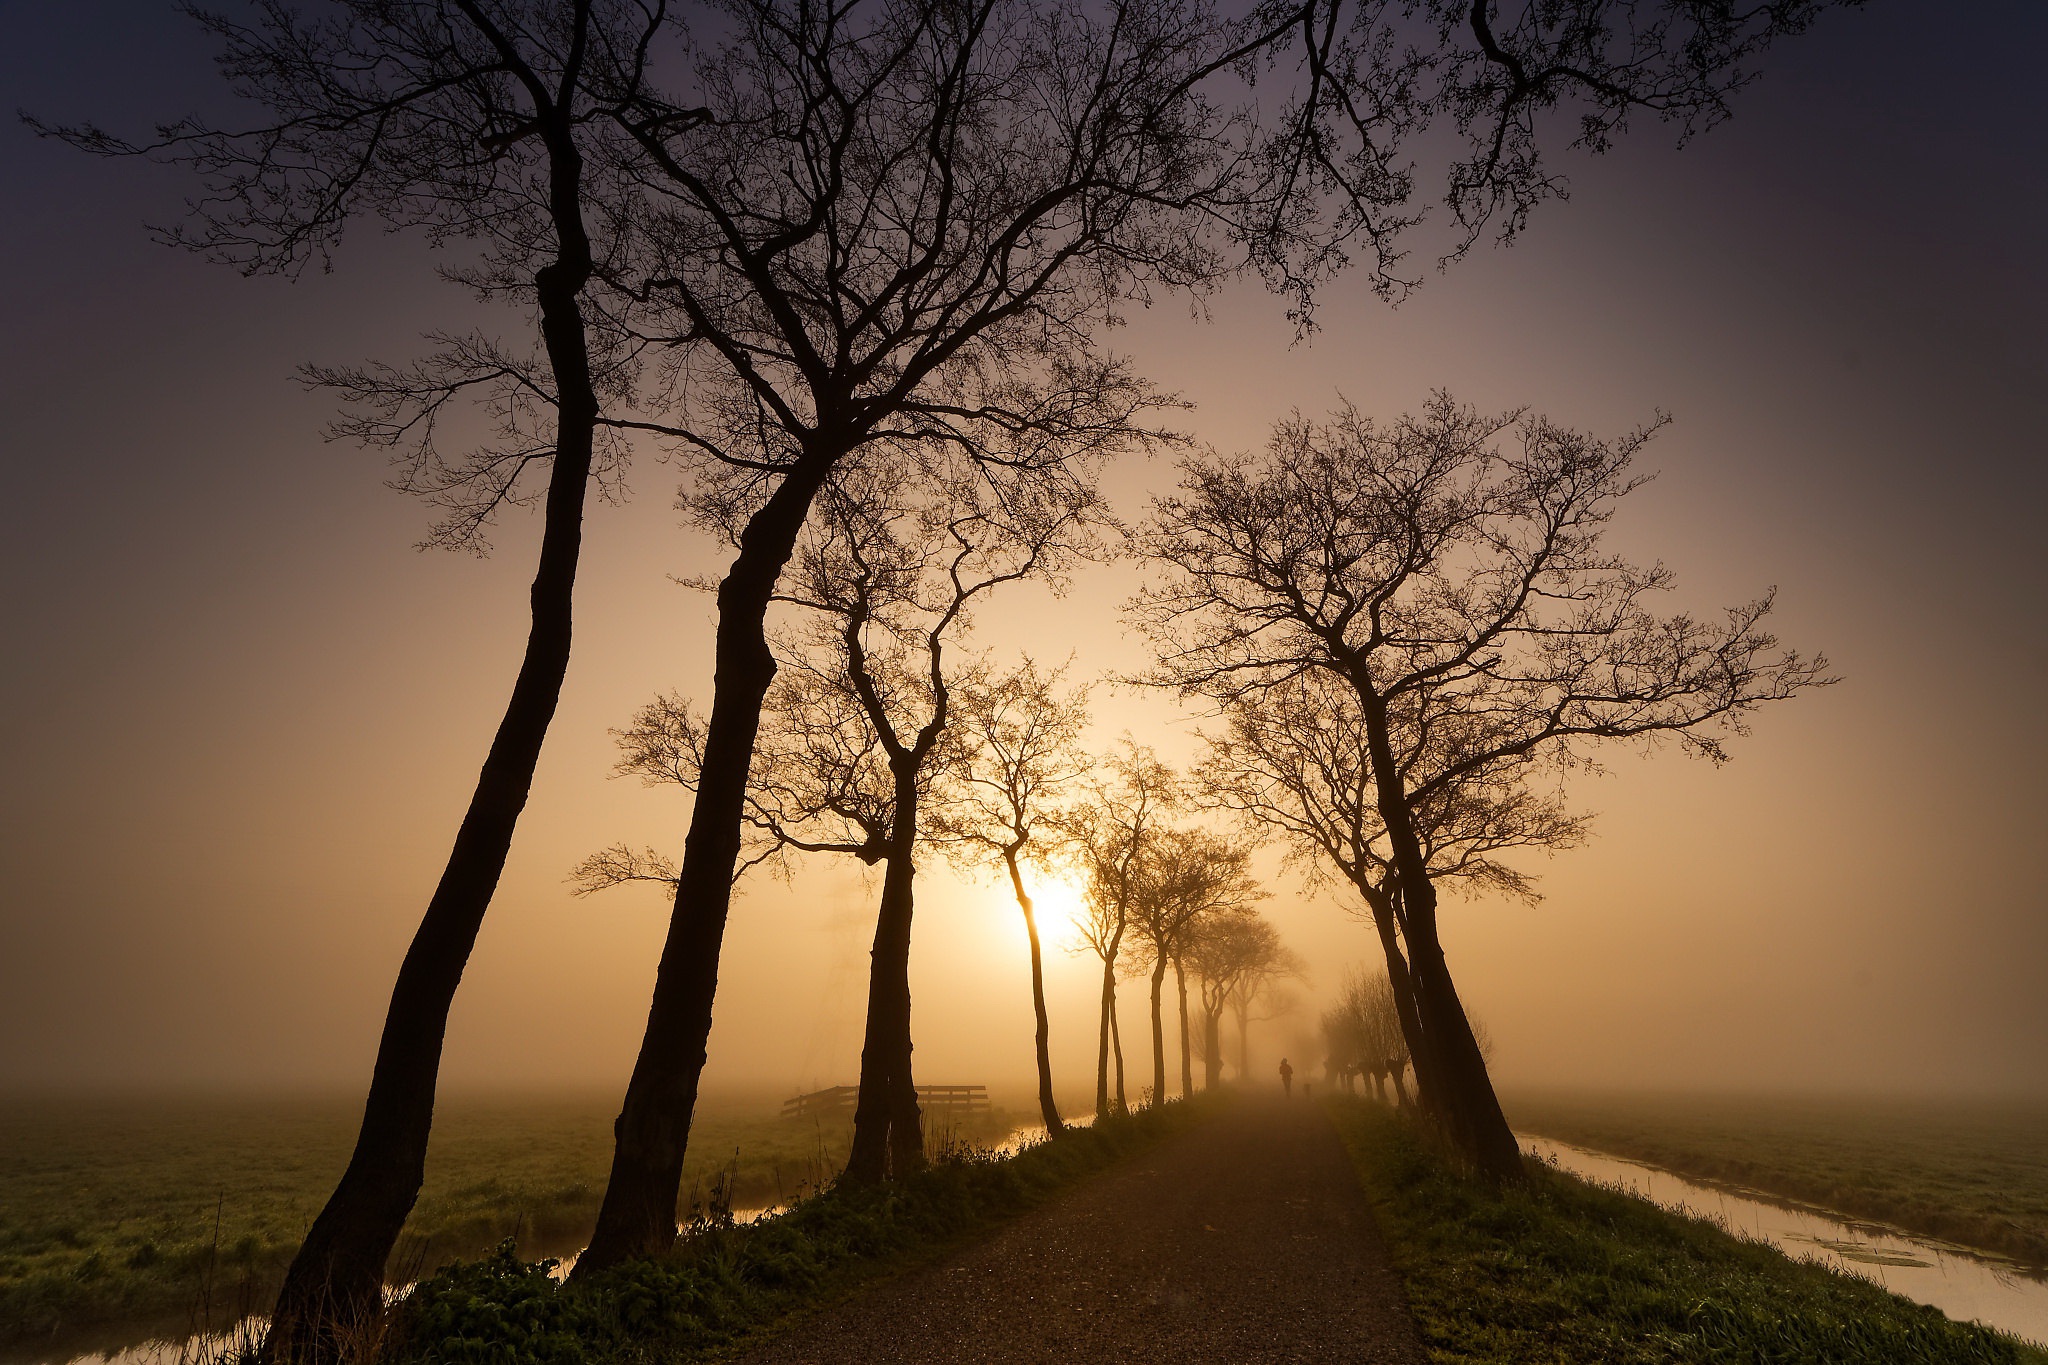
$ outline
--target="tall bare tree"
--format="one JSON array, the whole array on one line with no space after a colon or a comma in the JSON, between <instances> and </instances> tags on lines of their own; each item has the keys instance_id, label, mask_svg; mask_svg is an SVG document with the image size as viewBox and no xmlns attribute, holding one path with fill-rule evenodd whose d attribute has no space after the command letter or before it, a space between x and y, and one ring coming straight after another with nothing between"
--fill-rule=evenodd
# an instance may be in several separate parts
<instances>
[{"instance_id":1,"label":"tall bare tree","mask_svg":"<svg viewBox=\"0 0 2048 1365\"><path fill-rule=\"evenodd\" d=\"M385 1265L420 1188L449 1009L500 876L558 698L570 655L573 592L588 488L616 470L623 453L600 419L627 394L634 371L588 290L601 265L620 254L632 191L619 166L628 140L614 119L645 90L647 47L665 20L661 6L607 0L355 2L298 8L282 3L256 5L247 23L220 12L190 11L219 45L219 65L235 95L262 111L252 126L225 130L188 117L135 141L89 126L53 131L93 153L146 157L191 168L204 186L190 223L159 235L247 272L295 275L310 263L324 267L348 224L366 215L466 248L442 273L481 297L518 311L523 340L483 333L438 336L434 352L410 364L306 369L308 382L337 391L351 407L335 432L392 452L398 488L425 497L444 512L427 543L480 551L501 507L539 500L545 512L525 652L448 858L397 974L352 1159L287 1271L263 1349L272 1360L330 1362L359 1340L380 1303ZM483 408L496 434L473 450L445 450L438 425L468 402Z\"/></svg>"},{"instance_id":2,"label":"tall bare tree","mask_svg":"<svg viewBox=\"0 0 2048 1365\"><path fill-rule=\"evenodd\" d=\"M1248 873L1249 852L1207 829L1168 827L1140 845L1131 863L1127 951L1142 964L1149 979L1154 1104L1163 1102L1167 1094L1166 1052L1163 1021L1163 990L1166 973L1181 959L1204 919L1244 910L1264 896ZM1183 1086L1191 1088L1191 1063L1187 1036L1184 978L1180 987Z\"/></svg>"},{"instance_id":3,"label":"tall bare tree","mask_svg":"<svg viewBox=\"0 0 2048 1365\"><path fill-rule=\"evenodd\" d=\"M951 728L953 687L963 680L980 695L979 669L952 662L951 648L970 625L973 605L1000 586L1034 576L1058 581L1072 556L1087 544L1097 512L1093 489L1046 469L980 466L943 449L926 455L918 478L904 481L857 460L840 468L776 595L801 618L780 644L784 670L763 701L771 725L757 746L743 819L759 849L742 866L790 851L850 854L883 867L849 1179L869 1182L923 1163L923 1133L913 1074L908 964L914 908L915 862L927 818L922 801L936 782L960 777ZM628 767L702 791L706 734L688 711L668 700L648 709L627 736ZM673 864L615 847L578 869L586 890L626 880L675 879Z\"/></svg>"},{"instance_id":4,"label":"tall bare tree","mask_svg":"<svg viewBox=\"0 0 2048 1365\"><path fill-rule=\"evenodd\" d=\"M653 388L665 395L669 415L648 429L694 467L689 503L736 551L717 589L716 685L706 720L704 762L645 1033L618 1121L613 1167L581 1276L672 1243L679 1180L709 1029L752 750L775 665L764 619L814 500L844 462L895 463L904 481L925 452L944 450L999 466L1076 467L1135 443L1149 391L1092 337L1129 290L1197 287L1223 270L1192 207L1220 193L1221 171L1166 155L1184 131L1134 118L1132 102L1158 101L1164 70L1132 73L1137 85L1105 106L1069 101L1064 70L1045 65L1059 41L1030 6L903 4L813 7L774 0L731 0L711 6L720 38L691 48L686 86L669 101L648 100L628 119L653 196L635 257L612 275L644 325Z\"/></svg>"},{"instance_id":5,"label":"tall bare tree","mask_svg":"<svg viewBox=\"0 0 2048 1365\"><path fill-rule=\"evenodd\" d=\"M1062 670L1042 668L1027 657L1020 666L1001 674L973 680L956 688L958 777L945 808L933 820L934 831L971 855L997 861L1007 876L1024 920L1029 948L1039 1106L1047 1132L1055 1138L1065 1132L1053 1091L1040 933L1023 872L1027 861L1042 866L1056 842L1064 814L1062 802L1091 764L1080 741L1089 719L1086 686L1061 691Z\"/></svg>"},{"instance_id":6,"label":"tall bare tree","mask_svg":"<svg viewBox=\"0 0 2048 1365\"><path fill-rule=\"evenodd\" d=\"M1070 832L1074 854L1085 883L1084 914L1080 927L1084 951L1092 952L1102 963L1096 1098L1097 1117L1112 1112L1111 1065L1114 1050L1115 1076L1114 1112L1127 1110L1117 999L1117 977L1128 956L1125 949L1148 859L1166 827L1163 822L1185 802L1178 775L1147 748L1125 737L1121 751L1099 763L1072 821Z\"/></svg>"},{"instance_id":7,"label":"tall bare tree","mask_svg":"<svg viewBox=\"0 0 2048 1365\"><path fill-rule=\"evenodd\" d=\"M1392 999L1410 1056L1427 1055L1430 1042L1417 1005L1413 975L1399 936L1400 885L1377 802L1362 711L1349 684L1322 673L1284 678L1219 706L1226 728L1207 735L1208 751L1194 774L1205 799L1238 813L1250 826L1282 835L1290 863L1314 885L1340 879L1357 895L1380 940ZM1409 805L1426 868L1435 883L1535 900L1533 881L1499 856L1522 848L1563 849L1583 840L1585 820L1567 811L1558 793L1529 786L1534 755L1520 754L1474 768ZM1436 1074L1427 1062L1417 1065L1418 1082ZM1424 1088L1424 1100L1433 1104L1435 1090Z\"/></svg>"},{"instance_id":8,"label":"tall bare tree","mask_svg":"<svg viewBox=\"0 0 2048 1365\"><path fill-rule=\"evenodd\" d=\"M1436 927L1437 894L1418 810L1455 796L1472 777L1530 763L1587 763L1596 744L1667 739L1717 762L1750 711L1826 680L1825 663L1783 648L1763 626L1773 603L1769 594L1709 620L1653 610L1673 581L1664 566L1636 567L1604 547L1601 537L1618 501L1641 483L1631 464L1654 427L1608 443L1527 415L1483 416L1438 394L1422 415L1381 426L1348 408L1323 424L1295 418L1279 426L1264 455L1190 459L1180 495L1158 500L1145 548L1163 574L1138 607L1164 653L1154 681L1186 693L1251 705L1292 679L1321 674L1343 685L1356 703L1373 797L1400 895L1395 911L1405 944L1438 1108L1451 1132L1483 1169L1503 1178L1519 1174L1521 1160L1447 966Z\"/></svg>"},{"instance_id":9,"label":"tall bare tree","mask_svg":"<svg viewBox=\"0 0 2048 1365\"><path fill-rule=\"evenodd\" d=\"M779 596L820 618L821 630L836 636L839 664L887 759L894 786L894 823L887 839L854 1138L846 1175L865 1182L922 1164L923 1136L912 1073L911 1003L908 970L922 796L932 782L948 774L952 690L946 650L968 625L973 606L998 587L1032 577L1058 579L1089 536L1097 505L1090 485L1057 477L1059 468L991 471L942 448L914 482L867 470L853 487L833 489L829 509L833 533L819 538Z\"/></svg>"},{"instance_id":10,"label":"tall bare tree","mask_svg":"<svg viewBox=\"0 0 2048 1365\"><path fill-rule=\"evenodd\" d=\"M1236 18L1190 0L812 6L787 0L716 0L691 10L716 37L701 41L659 0L337 0L302 12L276 0L253 29L218 20L229 79L279 118L244 136L179 123L144 145L83 129L81 145L181 159L211 179L200 244L257 267L296 263L360 206L442 230L566 244L559 267L530 274L537 296L576 301L586 264L604 285L602 309L662 399L660 417L603 416L610 431L645 431L701 462L692 501L735 542L719 592L715 694L705 722L703 767L642 1048L619 1117L613 1171L580 1275L669 1245L743 827L747 769L774 663L763 619L814 497L852 452L1029 433L1049 461L1124 444L1141 388L1093 339L1132 299L1205 290L1249 268L1289 295L1307 327L1316 283L1358 256L1386 295L1405 289L1400 240L1420 215L1408 147L1435 127L1456 256L1489 232L1511 238L1565 182L1543 154L1547 138L1598 153L1637 116L1655 116L1687 137L1718 122L1770 43L1809 24L1826 0L1779 0L1742 11L1694 0L1531 0L1510 9L1482 0L1266 0ZM590 137L630 143L603 251L585 251L579 192ZM550 514L582 497L562 491L596 384L556 365ZM471 175L490 184L541 148L551 169L479 215L443 215ZM520 741L486 764L495 829L521 804ZM556 534L535 592L553 655L566 557ZM498 863L485 830L457 839L463 882L488 894ZM517 384L497 352L458 349L457 364ZM541 309L551 365L574 338L556 306ZM554 689L515 691L523 735ZM353 1202L381 1227L394 1202ZM437 1040L433 1008L405 1026ZM666 59L662 88L649 82L650 54ZM433 977L467 954L441 950Z\"/></svg>"},{"instance_id":11,"label":"tall bare tree","mask_svg":"<svg viewBox=\"0 0 2048 1365\"><path fill-rule=\"evenodd\" d=\"M1184 954L1197 979L1202 1023L1201 1053L1205 1063L1205 1088L1214 1089L1221 1084L1223 1056L1220 1025L1223 1015L1249 981L1255 981L1269 964L1279 961L1284 951L1276 927L1253 912L1242 911L1214 916L1198 924L1187 945Z\"/></svg>"}]
</instances>

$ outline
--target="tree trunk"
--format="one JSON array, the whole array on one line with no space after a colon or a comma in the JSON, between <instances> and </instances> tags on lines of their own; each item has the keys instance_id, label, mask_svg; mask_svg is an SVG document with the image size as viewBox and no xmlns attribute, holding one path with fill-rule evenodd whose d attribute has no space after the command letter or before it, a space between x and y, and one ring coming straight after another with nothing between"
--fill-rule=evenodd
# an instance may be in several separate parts
<instances>
[{"instance_id":1,"label":"tree trunk","mask_svg":"<svg viewBox=\"0 0 2048 1365\"><path fill-rule=\"evenodd\" d=\"M915 775L897 782L896 807L871 958L870 990L852 1146L845 1174L849 1182L873 1184L892 1174L902 1176L924 1164L923 1132L911 1069L911 1003L908 968L914 901L914 844L917 818Z\"/></svg>"},{"instance_id":2,"label":"tree trunk","mask_svg":"<svg viewBox=\"0 0 2048 1365\"><path fill-rule=\"evenodd\" d=\"M1110 1082L1112 1058L1115 1072L1114 1104L1117 1111L1125 1110L1124 1068L1118 1016L1115 965L1120 949L1122 931L1120 927L1111 938L1105 957L1102 989L1096 1108L1098 1118L1112 1111Z\"/></svg>"},{"instance_id":3,"label":"tree trunk","mask_svg":"<svg viewBox=\"0 0 2048 1365\"><path fill-rule=\"evenodd\" d=\"M1438 1073L1433 1078L1418 1070L1418 1087L1426 1092L1454 1138L1483 1173L1498 1180L1519 1179L1525 1172L1519 1148L1508 1125L1452 981L1436 932L1436 898L1393 754L1385 707L1366 677L1353 676L1354 690L1359 694L1376 789L1376 803L1391 846L1401 894L1408 954L1427 1051L1427 1064Z\"/></svg>"},{"instance_id":4,"label":"tree trunk","mask_svg":"<svg viewBox=\"0 0 2048 1365\"><path fill-rule=\"evenodd\" d=\"M1114 1066L1115 1088L1114 1100L1116 1111L1120 1113L1129 1113L1129 1108L1127 1101L1124 1054L1121 1046L1120 1021L1113 980L1112 979L1110 1021Z\"/></svg>"},{"instance_id":5,"label":"tree trunk","mask_svg":"<svg viewBox=\"0 0 2048 1365\"><path fill-rule=\"evenodd\" d=\"M1249 1003L1241 994L1235 1009L1239 1035L1238 1039L1239 1049L1238 1071L1240 1084L1248 1084L1250 1077L1248 1057Z\"/></svg>"},{"instance_id":6,"label":"tree trunk","mask_svg":"<svg viewBox=\"0 0 2048 1365\"><path fill-rule=\"evenodd\" d=\"M1031 981L1035 1024L1035 1049L1041 1117L1050 1137L1059 1137L1065 1132L1054 1098L1049 1057L1049 1021L1044 992L1041 945L1036 927L1033 902L1026 892L1015 850L1007 850L1005 859L1026 928L1030 954Z\"/></svg>"},{"instance_id":7,"label":"tree trunk","mask_svg":"<svg viewBox=\"0 0 2048 1365\"><path fill-rule=\"evenodd\" d=\"M400 967L387 1011L359 1133L348 1166L288 1268L261 1351L262 1359L284 1365L327 1365L364 1349L372 1321L381 1308L385 1266L421 1186L449 1010L504 866L564 680L571 649L573 595L599 403L591 381L587 334L578 299L591 271L590 246L580 217L581 160L565 129L550 127L551 205L559 241L556 258L535 275L543 338L557 390L557 430L538 565L531 587L529 636L515 683L437 886Z\"/></svg>"},{"instance_id":8,"label":"tree trunk","mask_svg":"<svg viewBox=\"0 0 2048 1365\"><path fill-rule=\"evenodd\" d=\"M1425 919L1412 904L1408 907L1410 962L1419 980L1418 1006L1445 1091L1437 1100L1438 1110L1452 1114L1452 1131L1483 1172L1497 1179L1518 1179L1525 1173L1520 1149L1499 1103L1484 1060L1435 937L1433 914ZM1418 1072L1418 1090L1426 1089Z\"/></svg>"},{"instance_id":9,"label":"tree trunk","mask_svg":"<svg viewBox=\"0 0 2048 1365\"><path fill-rule=\"evenodd\" d=\"M674 908L659 965L645 1034L615 1127L615 1155L591 1244L578 1260L572 1277L583 1277L630 1258L659 1254L675 1241L678 1192L715 996L720 955L738 857L746 787L762 703L777 668L763 628L770 596L833 460L811 454L791 470L742 532L739 552L719 588L713 701Z\"/></svg>"},{"instance_id":10,"label":"tree trunk","mask_svg":"<svg viewBox=\"0 0 2048 1365\"><path fill-rule=\"evenodd\" d=\"M1183 1098L1190 1096L1194 1091L1190 1039L1187 987L1182 963L1176 958L1173 964L1178 998L1178 1018L1181 1072L1181 1094Z\"/></svg>"},{"instance_id":11,"label":"tree trunk","mask_svg":"<svg viewBox=\"0 0 2048 1365\"><path fill-rule=\"evenodd\" d=\"M1163 1024L1163 985L1167 964L1167 957L1162 952L1156 958L1150 981L1150 1018L1153 1070L1152 1105L1158 1105L1165 1101L1166 1069Z\"/></svg>"},{"instance_id":12,"label":"tree trunk","mask_svg":"<svg viewBox=\"0 0 2048 1365\"><path fill-rule=\"evenodd\" d=\"M1098 1119L1110 1112L1110 1074L1111 1024L1115 1001L1115 984L1111 959L1105 959L1103 984L1099 1006L1098 1064L1095 1111Z\"/></svg>"},{"instance_id":13,"label":"tree trunk","mask_svg":"<svg viewBox=\"0 0 2048 1365\"><path fill-rule=\"evenodd\" d=\"M1220 1037L1220 1024L1221 1008L1209 1009L1205 1007L1203 1020L1204 1052L1204 1087L1208 1090L1216 1090L1221 1084L1222 1065Z\"/></svg>"},{"instance_id":14,"label":"tree trunk","mask_svg":"<svg viewBox=\"0 0 2048 1365\"><path fill-rule=\"evenodd\" d=\"M1414 983L1408 962L1396 937L1396 915L1391 899L1383 893L1368 891L1367 899L1386 962L1390 988L1395 1003L1397 1018L1416 1072L1418 1094L1424 1108L1430 1108L1432 1092L1424 1077L1435 1073L1428 1059L1430 1041L1420 1015Z\"/></svg>"}]
</instances>

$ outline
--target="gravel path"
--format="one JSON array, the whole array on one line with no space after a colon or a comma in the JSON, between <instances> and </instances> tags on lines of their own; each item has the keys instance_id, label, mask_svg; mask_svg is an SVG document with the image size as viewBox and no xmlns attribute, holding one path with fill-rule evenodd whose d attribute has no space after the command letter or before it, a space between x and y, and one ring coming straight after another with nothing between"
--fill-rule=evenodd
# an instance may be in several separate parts
<instances>
[{"instance_id":1,"label":"gravel path","mask_svg":"<svg viewBox=\"0 0 2048 1365\"><path fill-rule=\"evenodd\" d=\"M1146 1365L1262 1365L1281 1362L1421 1365L1425 1359L1347 1155L1318 1105L1248 1100L1008 1225L998 1235L943 1262L876 1286L799 1322L741 1358L752 1365L1012 1365L1102 1361Z\"/></svg>"}]
</instances>

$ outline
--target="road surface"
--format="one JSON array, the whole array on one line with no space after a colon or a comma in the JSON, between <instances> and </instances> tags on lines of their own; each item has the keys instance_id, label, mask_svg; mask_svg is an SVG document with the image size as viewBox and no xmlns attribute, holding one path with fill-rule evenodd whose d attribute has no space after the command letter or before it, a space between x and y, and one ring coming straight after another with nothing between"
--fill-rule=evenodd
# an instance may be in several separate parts
<instances>
[{"instance_id":1,"label":"road surface","mask_svg":"<svg viewBox=\"0 0 2048 1365\"><path fill-rule=\"evenodd\" d=\"M1005 1226L991 1239L806 1316L740 1358L751 1365L1042 1365L1100 1361L1129 1365L1423 1365L1425 1358L1346 1153L1317 1104L1250 1098Z\"/></svg>"}]
</instances>

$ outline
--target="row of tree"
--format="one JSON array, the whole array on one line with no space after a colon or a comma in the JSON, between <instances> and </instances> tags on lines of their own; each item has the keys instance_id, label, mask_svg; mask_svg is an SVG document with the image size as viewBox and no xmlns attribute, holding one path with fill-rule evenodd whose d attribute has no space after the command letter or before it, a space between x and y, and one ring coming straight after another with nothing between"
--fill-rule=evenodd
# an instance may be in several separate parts
<instances>
[{"instance_id":1,"label":"row of tree","mask_svg":"<svg viewBox=\"0 0 2048 1365\"><path fill-rule=\"evenodd\" d=\"M1637 116L1670 121L1682 137L1718 122L1768 44L1807 25L1823 0L1783 0L1742 10L1690 0L1264 0L1228 10L1190 0L707 0L686 10L649 0L275 0L238 16L202 13L248 121L171 123L138 140L83 126L56 131L89 150L183 163L204 182L179 241L254 272L323 263L348 223L369 214L451 247L449 276L523 317L523 331L451 333L415 363L310 372L350 400L344 432L393 451L401 485L442 505L441 542L475 546L504 505L537 500L544 510L527 648L452 850L397 977L354 1155L286 1277L265 1349L284 1360L336 1360L378 1307L384 1265L420 1186L449 1008L498 881L570 659L572 598L589 489L613 489L635 445L656 445L686 469L685 508L733 549L716 589L715 688L695 739L692 808L648 1022L617 1123L614 1161L582 1275L669 1247L735 874L760 826L749 774L778 667L766 620L780 593L846 630L871 604L836 575L822 593L797 554L810 526L824 557L865 555L820 508L863 506L926 477L997 506L1068 507L1104 458L1152 441L1159 398L1101 339L1131 303L1201 295L1249 271L1287 295L1306 329L1317 284L1355 261L1387 296L1406 289L1402 242L1421 219L1417 155L1440 155L1450 257L1490 232L1510 238L1563 182L1543 153L1557 139L1597 152ZM1434 874L1483 877L1489 851L1536 839L1479 832L1553 741L1679 731L1797 684L1751 643L1760 609L1718 628L1650 628L1615 570L1578 608L1574 580L1603 573L1582 537L1615 491L1596 468L1528 472L1529 505L1457 471L1394 544L1328 520L1400 488L1343 487L1333 508L1275 509L1312 470L1284 452L1279 466L1200 462L1148 542L1179 575L1151 601L1151 622L1169 644L1159 680L1224 706L1241 760L1257 755L1269 715L1323 715L1363 746L1331 780L1368 773L1373 829L1334 828L1344 870L1393 944L1425 1102L1501 1168L1511 1154L1436 941ZM872 849L894 877L945 701L933 694L915 724L880 691L862 700L895 785L891 824ZM1281 809L1303 847L1322 849L1321 807L1248 777L1246 810ZM953 506L921 519L917 535L963 535L968 574L1001 575L994 546ZM873 1104L901 1103L907 1039L876 1019ZM472 397L499 422L499 438L472 451L444 447L441 419ZM1564 558L1494 532L1521 513L1560 530ZM910 905L886 894L877 945L900 957ZM1576 613L1584 629L1527 626L1523 608ZM1322 572L1365 598L1296 596ZM1707 655L1731 665L1720 705L1707 700ZM944 605L917 600L934 660ZM1447 568L1476 547L1488 567L1461 581ZM1620 638L1653 658L1586 657Z\"/></svg>"}]
</instances>

